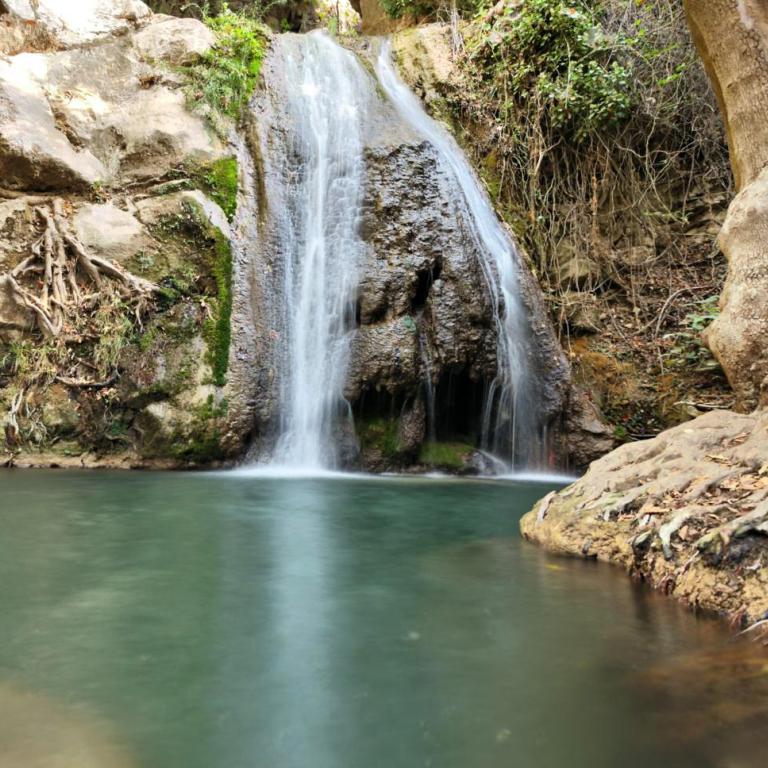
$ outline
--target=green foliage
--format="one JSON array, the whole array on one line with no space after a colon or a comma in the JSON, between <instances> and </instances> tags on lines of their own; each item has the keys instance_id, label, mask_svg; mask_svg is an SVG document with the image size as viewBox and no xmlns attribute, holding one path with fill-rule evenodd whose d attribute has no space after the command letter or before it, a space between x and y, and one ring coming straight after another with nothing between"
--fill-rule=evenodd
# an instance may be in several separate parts
<instances>
[{"instance_id":1,"label":"green foliage","mask_svg":"<svg viewBox=\"0 0 768 768\"><path fill-rule=\"evenodd\" d=\"M194 200L184 200L182 213L163 218L155 229L155 234L160 238L184 243L197 257L196 261L185 264L161 282L161 298L167 309L186 297L204 299L209 315L204 327L204 334L208 347L208 361L211 366L213 383L222 387L226 382L231 341L232 285L233 269L231 247L228 239L219 229L211 224L202 208Z\"/></svg>"},{"instance_id":2,"label":"green foliage","mask_svg":"<svg viewBox=\"0 0 768 768\"><path fill-rule=\"evenodd\" d=\"M587 253L606 277L635 301L638 266L615 256L643 243L649 234L684 226L688 203L695 205L695 194L726 192L731 181L727 150L717 106L688 30L682 5L674 0L510 0L496 5L489 0L481 15L463 28L465 47L461 63L463 88L446 94L452 114L460 122L467 151L473 154L495 205L535 261L532 265L545 288L554 296L574 286L560 276L570 253ZM682 261L686 246L681 238L673 238L667 258ZM581 285L580 290L599 290L606 283Z\"/></svg>"},{"instance_id":3,"label":"green foliage","mask_svg":"<svg viewBox=\"0 0 768 768\"><path fill-rule=\"evenodd\" d=\"M365 419L359 419L356 425L358 437L363 449L378 449L387 460L396 458L400 450L398 436L399 420L382 417L370 417Z\"/></svg>"},{"instance_id":4,"label":"green foliage","mask_svg":"<svg viewBox=\"0 0 768 768\"><path fill-rule=\"evenodd\" d=\"M628 117L632 104L630 71L615 58L628 41L609 38L601 26L596 12L582 2L568 3L556 0L527 0L520 9L511 4L506 7L502 18L495 21L493 34L479 37L472 51L472 59L481 64L486 78L504 80L507 99L501 108L513 114L530 104L540 105L542 121L565 136L581 141L592 133L621 124Z\"/></svg>"},{"instance_id":5,"label":"green foliage","mask_svg":"<svg viewBox=\"0 0 768 768\"><path fill-rule=\"evenodd\" d=\"M444 442L430 442L423 445L419 458L419 462L428 466L441 468L449 470L459 470L464 466L467 455L474 450L472 445L462 443Z\"/></svg>"},{"instance_id":6,"label":"green foliage","mask_svg":"<svg viewBox=\"0 0 768 768\"><path fill-rule=\"evenodd\" d=\"M187 92L190 103L195 108L207 107L215 113L237 119L253 92L257 83L266 49L269 32L261 23L244 14L230 11L226 6L218 16L206 18L206 22L217 35L217 43L200 61L186 69L190 81Z\"/></svg>"},{"instance_id":7,"label":"green foliage","mask_svg":"<svg viewBox=\"0 0 768 768\"><path fill-rule=\"evenodd\" d=\"M704 343L701 335L719 315L719 296L714 295L702 300L696 303L696 310L686 315L685 320L685 330L664 337L675 345L667 352L667 359L675 367L691 367L700 372L710 371L719 369L719 364Z\"/></svg>"},{"instance_id":8,"label":"green foliage","mask_svg":"<svg viewBox=\"0 0 768 768\"><path fill-rule=\"evenodd\" d=\"M98 336L92 355L93 362L97 366L99 378L106 379L116 371L122 352L133 340L135 333L134 319L129 312L131 308L118 301L101 305L94 314L94 323Z\"/></svg>"}]
</instances>

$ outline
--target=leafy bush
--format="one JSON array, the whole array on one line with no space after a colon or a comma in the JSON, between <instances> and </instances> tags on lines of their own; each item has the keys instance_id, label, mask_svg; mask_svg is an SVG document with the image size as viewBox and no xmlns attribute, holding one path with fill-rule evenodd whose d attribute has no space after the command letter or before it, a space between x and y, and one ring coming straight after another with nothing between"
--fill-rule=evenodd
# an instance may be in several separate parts
<instances>
[{"instance_id":1,"label":"leafy bush","mask_svg":"<svg viewBox=\"0 0 768 768\"><path fill-rule=\"evenodd\" d=\"M717 106L689 33L681 4L675 0L509 0L481 13L464 29L465 47L462 64L467 86L451 106L468 134L468 149L479 157L493 200L536 259L535 268L545 282L551 277L553 294L558 290L558 251L565 242L570 250L600 261L612 282L637 295L611 254L612 244L638 239L658 222L684 222L686 214L677 201L687 199L689 190L727 190L731 181L727 150Z\"/></svg>"},{"instance_id":2,"label":"leafy bush","mask_svg":"<svg viewBox=\"0 0 768 768\"><path fill-rule=\"evenodd\" d=\"M581 141L598 131L620 125L628 118L634 101L627 53L639 38L609 36L601 25L598 12L583 2L567 3L560 0L527 0L522 7L508 4L500 15L484 21L471 49L471 58L480 69L484 79L503 86L506 97L501 107L512 116L532 106L537 110L537 122L567 138Z\"/></svg>"},{"instance_id":3,"label":"leafy bush","mask_svg":"<svg viewBox=\"0 0 768 768\"><path fill-rule=\"evenodd\" d=\"M719 296L714 295L697 302L695 311L688 313L685 318L685 330L665 336L676 345L666 355L673 366L691 366L698 371L709 371L719 369L719 364L703 342L702 334L720 314L719 305Z\"/></svg>"},{"instance_id":4,"label":"leafy bush","mask_svg":"<svg viewBox=\"0 0 768 768\"><path fill-rule=\"evenodd\" d=\"M250 98L256 86L267 45L268 32L262 24L246 15L230 11L226 7L220 15L206 18L206 23L216 32L218 39L216 45L203 58L200 62L187 68L190 81L188 96L193 106L198 108L206 106L214 112L236 118Z\"/></svg>"}]
</instances>

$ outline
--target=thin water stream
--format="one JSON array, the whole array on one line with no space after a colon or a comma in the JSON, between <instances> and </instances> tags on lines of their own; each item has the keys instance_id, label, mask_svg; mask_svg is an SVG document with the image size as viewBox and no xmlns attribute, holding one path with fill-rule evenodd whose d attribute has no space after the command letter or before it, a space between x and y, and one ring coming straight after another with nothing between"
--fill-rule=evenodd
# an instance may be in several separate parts
<instances>
[{"instance_id":1,"label":"thin water stream","mask_svg":"<svg viewBox=\"0 0 768 768\"><path fill-rule=\"evenodd\" d=\"M376 64L376 70L383 89L404 120L437 149L442 160L450 170L456 182L461 201L465 207L470 230L481 254L482 269L492 303L497 330L497 374L486 397L482 444L483 448L497 455L516 460L522 466L535 464L542 447L542 427L535 372L531 368L531 334L520 286L520 259L513 241L499 220L485 191L466 157L456 141L444 127L428 115L419 99L400 78L395 69L390 44L387 40L382 46Z\"/></svg>"},{"instance_id":2,"label":"thin water stream","mask_svg":"<svg viewBox=\"0 0 768 768\"><path fill-rule=\"evenodd\" d=\"M768 748L768 660L763 649L731 642L724 628L626 580L607 566L552 558L519 540L517 520L550 486L516 482L365 478L263 479L226 473L202 475L18 472L0 470L3 504L0 514L0 765L4 768L439 768L763 768Z\"/></svg>"}]
</instances>

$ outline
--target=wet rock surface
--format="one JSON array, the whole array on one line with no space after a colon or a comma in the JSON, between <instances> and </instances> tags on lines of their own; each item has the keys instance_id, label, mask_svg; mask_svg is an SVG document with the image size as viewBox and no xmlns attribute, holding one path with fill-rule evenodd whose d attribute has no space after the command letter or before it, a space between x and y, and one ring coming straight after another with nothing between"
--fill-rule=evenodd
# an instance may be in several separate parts
<instances>
[{"instance_id":1,"label":"wet rock surface","mask_svg":"<svg viewBox=\"0 0 768 768\"><path fill-rule=\"evenodd\" d=\"M447 450L453 465L453 454L469 455L481 436L484 399L497 371L497 322L480 249L464 199L450 170L433 147L412 131L371 81L371 95L364 121L365 192L361 210L363 253L360 265L356 324L344 393L354 412L363 467L377 471L419 466L419 454L430 430L438 441L463 447L461 451ZM248 121L249 145L255 166L254 193L260 203L250 252L254 260L249 297L242 300L254 309L255 340L243 354L260 363L260 386L252 393L257 432L267 444L276 430L279 363L273 360L282 335L279 312L270 309L275 291L270 284L286 259L279 231L285 206L279 198L287 170L262 167L261 157L286 141L275 115L284 107L279 90L284 62L274 54L264 63L265 91L256 97ZM544 422L561 414L568 373L533 278L523 270L520 280L533 338L530 365L542 383ZM377 51L370 42L362 42L355 47L360 58L370 61Z\"/></svg>"}]
</instances>

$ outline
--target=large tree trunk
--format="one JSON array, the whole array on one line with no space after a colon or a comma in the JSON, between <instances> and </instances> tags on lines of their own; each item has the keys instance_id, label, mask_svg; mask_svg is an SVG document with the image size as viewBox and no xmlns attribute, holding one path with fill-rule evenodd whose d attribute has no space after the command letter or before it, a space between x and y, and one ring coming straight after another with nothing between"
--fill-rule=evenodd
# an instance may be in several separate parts
<instances>
[{"instance_id":1,"label":"large tree trunk","mask_svg":"<svg viewBox=\"0 0 768 768\"><path fill-rule=\"evenodd\" d=\"M768 405L768 2L764 0L684 0L690 26L719 100L728 135L732 164L739 194L732 203L720 239L721 246L729 261L729 274L721 301L721 315L707 333L707 342L723 367L735 392L737 410L749 410L759 405Z\"/></svg>"}]
</instances>

